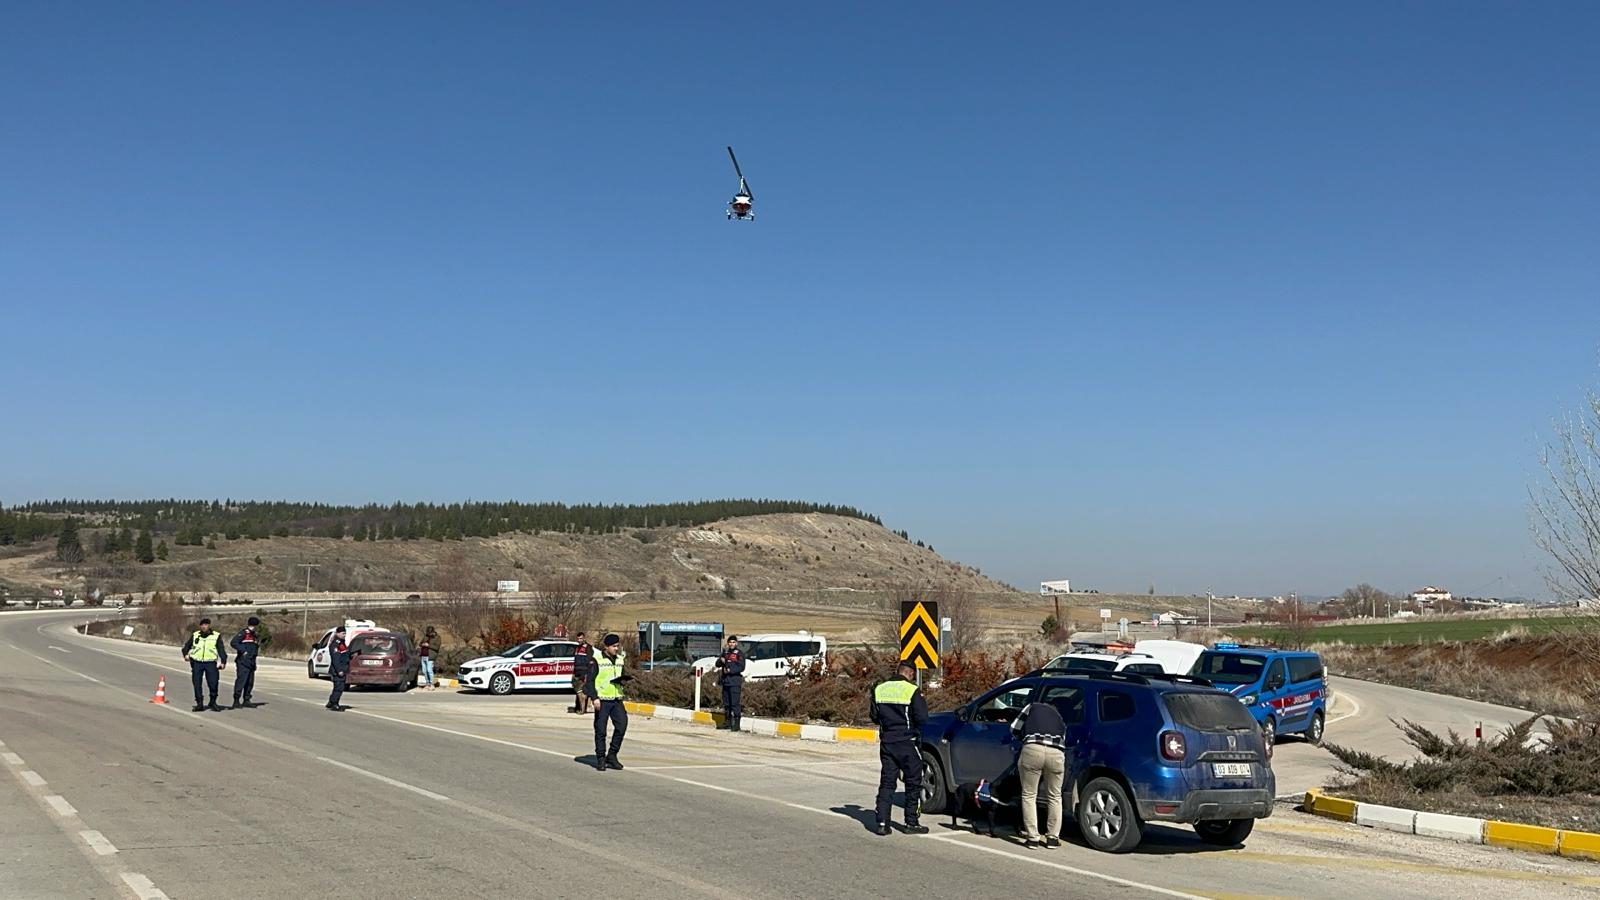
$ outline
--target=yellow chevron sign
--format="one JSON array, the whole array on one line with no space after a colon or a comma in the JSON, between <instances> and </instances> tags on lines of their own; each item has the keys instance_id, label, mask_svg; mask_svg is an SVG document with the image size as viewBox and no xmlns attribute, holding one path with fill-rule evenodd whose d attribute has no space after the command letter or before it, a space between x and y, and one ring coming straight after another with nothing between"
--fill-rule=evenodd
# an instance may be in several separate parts
<instances>
[{"instance_id":1,"label":"yellow chevron sign","mask_svg":"<svg viewBox=\"0 0 1600 900\"><path fill-rule=\"evenodd\" d=\"M908 601L901 604L901 619L899 631L901 645L899 659L912 661L919 669L937 668L940 664L939 653L939 623L937 602Z\"/></svg>"}]
</instances>

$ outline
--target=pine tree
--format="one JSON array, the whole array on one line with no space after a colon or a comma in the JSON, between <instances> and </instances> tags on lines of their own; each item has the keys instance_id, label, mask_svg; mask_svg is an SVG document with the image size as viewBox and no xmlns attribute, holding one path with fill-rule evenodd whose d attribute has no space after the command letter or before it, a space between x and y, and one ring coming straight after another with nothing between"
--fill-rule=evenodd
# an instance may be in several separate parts
<instances>
[{"instance_id":1,"label":"pine tree","mask_svg":"<svg viewBox=\"0 0 1600 900\"><path fill-rule=\"evenodd\" d=\"M121 544L119 534L114 528L106 533L104 544L104 553L107 555L115 555L121 553L125 549Z\"/></svg>"},{"instance_id":2,"label":"pine tree","mask_svg":"<svg viewBox=\"0 0 1600 900\"><path fill-rule=\"evenodd\" d=\"M84 553L79 534L76 520L69 516L63 522L58 538L56 555L60 561L68 563L78 563L83 561Z\"/></svg>"},{"instance_id":3,"label":"pine tree","mask_svg":"<svg viewBox=\"0 0 1600 900\"><path fill-rule=\"evenodd\" d=\"M155 554L157 558L164 561L169 558L169 550L166 541L162 540L155 546Z\"/></svg>"},{"instance_id":4,"label":"pine tree","mask_svg":"<svg viewBox=\"0 0 1600 900\"><path fill-rule=\"evenodd\" d=\"M353 539L358 542L363 542L369 539L370 533L370 526L366 525L361 525L354 530Z\"/></svg>"},{"instance_id":5,"label":"pine tree","mask_svg":"<svg viewBox=\"0 0 1600 900\"><path fill-rule=\"evenodd\" d=\"M149 564L154 562L155 555L149 530L140 530L135 546L135 557L140 563Z\"/></svg>"},{"instance_id":6,"label":"pine tree","mask_svg":"<svg viewBox=\"0 0 1600 900\"><path fill-rule=\"evenodd\" d=\"M118 535L118 544L120 552L131 552L134 548L134 537L131 528L125 526L120 531Z\"/></svg>"}]
</instances>

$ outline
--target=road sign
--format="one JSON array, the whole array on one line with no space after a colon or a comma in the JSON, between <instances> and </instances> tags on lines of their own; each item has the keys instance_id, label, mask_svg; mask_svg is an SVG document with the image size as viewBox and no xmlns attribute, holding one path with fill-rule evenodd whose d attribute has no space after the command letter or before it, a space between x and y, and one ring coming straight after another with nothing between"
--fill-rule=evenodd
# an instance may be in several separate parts
<instances>
[{"instance_id":1,"label":"road sign","mask_svg":"<svg viewBox=\"0 0 1600 900\"><path fill-rule=\"evenodd\" d=\"M1103 620L1110 620L1112 611L1108 608L1102 608L1100 611L1100 618Z\"/></svg>"},{"instance_id":2,"label":"road sign","mask_svg":"<svg viewBox=\"0 0 1600 900\"><path fill-rule=\"evenodd\" d=\"M901 617L899 629L900 641L899 660L910 661L919 669L937 668L940 664L939 653L940 630L937 602L908 601L901 604Z\"/></svg>"}]
</instances>

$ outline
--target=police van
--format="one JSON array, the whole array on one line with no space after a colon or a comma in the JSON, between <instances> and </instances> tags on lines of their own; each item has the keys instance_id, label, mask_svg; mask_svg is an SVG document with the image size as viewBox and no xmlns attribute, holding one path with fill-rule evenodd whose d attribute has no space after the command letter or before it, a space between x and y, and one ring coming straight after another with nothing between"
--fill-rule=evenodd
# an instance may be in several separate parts
<instances>
[{"instance_id":1,"label":"police van","mask_svg":"<svg viewBox=\"0 0 1600 900\"><path fill-rule=\"evenodd\" d=\"M766 633L740 636L739 647L747 660L744 675L747 679L757 679L785 677L795 668L806 668L816 663L826 666L826 637L801 630L793 633ZM693 665L704 673L715 673L716 656L697 659Z\"/></svg>"},{"instance_id":2,"label":"police van","mask_svg":"<svg viewBox=\"0 0 1600 900\"><path fill-rule=\"evenodd\" d=\"M1242 646L1234 642L1218 642L1197 659L1190 674L1210 681L1213 685L1234 695L1250 712L1259 724L1269 746L1282 734L1302 734L1310 743L1317 744L1323 740L1329 692L1326 669L1319 655L1308 651L1288 651L1264 647Z\"/></svg>"}]
</instances>

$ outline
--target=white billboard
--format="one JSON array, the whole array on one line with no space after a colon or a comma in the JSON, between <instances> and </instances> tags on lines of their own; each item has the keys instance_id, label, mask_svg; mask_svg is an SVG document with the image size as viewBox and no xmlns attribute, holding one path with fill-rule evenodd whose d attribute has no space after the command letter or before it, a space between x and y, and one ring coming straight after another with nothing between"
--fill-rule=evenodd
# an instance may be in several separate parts
<instances>
[{"instance_id":1,"label":"white billboard","mask_svg":"<svg viewBox=\"0 0 1600 900\"><path fill-rule=\"evenodd\" d=\"M501 580L497 582L497 592L520 592L520 581L516 580Z\"/></svg>"},{"instance_id":2,"label":"white billboard","mask_svg":"<svg viewBox=\"0 0 1600 900\"><path fill-rule=\"evenodd\" d=\"M1040 594L1065 593L1071 593L1070 580L1056 580L1054 581L1044 581L1040 583Z\"/></svg>"}]
</instances>

